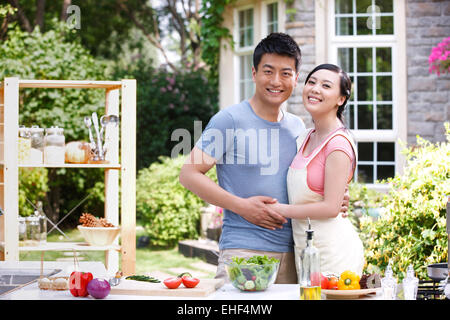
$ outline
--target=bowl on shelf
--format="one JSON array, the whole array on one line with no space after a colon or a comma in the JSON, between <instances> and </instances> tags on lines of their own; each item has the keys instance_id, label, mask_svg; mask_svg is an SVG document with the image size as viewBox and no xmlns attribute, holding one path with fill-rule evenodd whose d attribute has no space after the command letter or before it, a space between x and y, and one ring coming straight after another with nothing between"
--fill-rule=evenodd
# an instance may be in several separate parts
<instances>
[{"instance_id":1,"label":"bowl on shelf","mask_svg":"<svg viewBox=\"0 0 450 320\"><path fill-rule=\"evenodd\" d=\"M225 267L231 284L236 288L242 291L264 291L275 282L278 272L280 263L256 264L238 264L234 262L225 262Z\"/></svg>"},{"instance_id":2,"label":"bowl on shelf","mask_svg":"<svg viewBox=\"0 0 450 320\"><path fill-rule=\"evenodd\" d=\"M106 246L111 245L120 232L120 227L86 227L79 225L78 228L81 233L88 244L95 246Z\"/></svg>"}]
</instances>

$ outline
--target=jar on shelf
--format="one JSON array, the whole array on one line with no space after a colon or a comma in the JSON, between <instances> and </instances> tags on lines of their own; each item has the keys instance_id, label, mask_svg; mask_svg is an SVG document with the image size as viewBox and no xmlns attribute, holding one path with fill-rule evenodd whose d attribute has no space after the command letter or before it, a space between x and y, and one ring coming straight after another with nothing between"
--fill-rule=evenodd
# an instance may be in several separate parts
<instances>
[{"instance_id":1,"label":"jar on shelf","mask_svg":"<svg viewBox=\"0 0 450 320\"><path fill-rule=\"evenodd\" d=\"M24 243L27 239L27 228L26 224L25 217L19 217L18 219L19 225L18 223L19 233L19 243Z\"/></svg>"},{"instance_id":2,"label":"jar on shelf","mask_svg":"<svg viewBox=\"0 0 450 320\"><path fill-rule=\"evenodd\" d=\"M26 218L27 232L27 243L30 245L38 245L40 241L40 230L39 217L34 216L30 216Z\"/></svg>"},{"instance_id":3,"label":"jar on shelf","mask_svg":"<svg viewBox=\"0 0 450 320\"><path fill-rule=\"evenodd\" d=\"M57 126L53 126L46 129L46 132L44 140L44 163L47 164L57 165L64 164L65 160L65 144L64 129Z\"/></svg>"},{"instance_id":4,"label":"jar on shelf","mask_svg":"<svg viewBox=\"0 0 450 320\"><path fill-rule=\"evenodd\" d=\"M26 126L20 125L22 126L19 126L18 149L18 160L19 164L28 164L30 160L31 139L30 134L29 128L24 127Z\"/></svg>"},{"instance_id":5,"label":"jar on shelf","mask_svg":"<svg viewBox=\"0 0 450 320\"><path fill-rule=\"evenodd\" d=\"M30 163L39 165L43 164L44 142L44 129L36 125L33 125L30 129L31 142L30 159Z\"/></svg>"}]
</instances>

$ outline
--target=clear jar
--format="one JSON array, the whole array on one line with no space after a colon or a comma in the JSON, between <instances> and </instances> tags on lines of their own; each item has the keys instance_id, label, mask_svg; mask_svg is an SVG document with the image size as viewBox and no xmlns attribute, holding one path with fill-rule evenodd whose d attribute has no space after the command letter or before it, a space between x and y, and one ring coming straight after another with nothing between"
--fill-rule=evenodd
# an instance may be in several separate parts
<instances>
[{"instance_id":1,"label":"clear jar","mask_svg":"<svg viewBox=\"0 0 450 320\"><path fill-rule=\"evenodd\" d=\"M26 218L27 226L27 243L30 245L38 245L40 241L40 230L39 217L33 216L31 216Z\"/></svg>"},{"instance_id":2,"label":"clear jar","mask_svg":"<svg viewBox=\"0 0 450 320\"><path fill-rule=\"evenodd\" d=\"M64 129L57 126L52 126L51 128L47 128L44 140L44 163L47 164L57 165L64 164L65 160L65 138L63 133Z\"/></svg>"},{"instance_id":3,"label":"clear jar","mask_svg":"<svg viewBox=\"0 0 450 320\"><path fill-rule=\"evenodd\" d=\"M44 141L44 129L36 125L33 125L30 129L31 143L30 158L30 162L33 164L38 164L38 165L43 163Z\"/></svg>"},{"instance_id":4,"label":"clear jar","mask_svg":"<svg viewBox=\"0 0 450 320\"><path fill-rule=\"evenodd\" d=\"M19 217L18 219L19 225L18 223L19 233L19 242L23 242L22 243L27 240L27 227L25 219L25 217Z\"/></svg>"},{"instance_id":5,"label":"clear jar","mask_svg":"<svg viewBox=\"0 0 450 320\"><path fill-rule=\"evenodd\" d=\"M19 127L18 148L18 160L19 164L28 164L30 161L31 139L29 129L22 125L20 126Z\"/></svg>"}]
</instances>

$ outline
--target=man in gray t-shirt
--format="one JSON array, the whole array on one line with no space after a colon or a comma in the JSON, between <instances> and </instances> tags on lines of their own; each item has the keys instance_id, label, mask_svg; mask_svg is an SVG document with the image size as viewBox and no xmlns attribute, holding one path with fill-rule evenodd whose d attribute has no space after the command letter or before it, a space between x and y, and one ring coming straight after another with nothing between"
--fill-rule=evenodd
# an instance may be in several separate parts
<instances>
[{"instance_id":1,"label":"man in gray t-shirt","mask_svg":"<svg viewBox=\"0 0 450 320\"><path fill-rule=\"evenodd\" d=\"M296 139L305 127L302 121L295 116L281 110L281 106L291 95L297 84L301 54L300 49L294 40L285 33L272 33L260 42L255 49L253 56L252 78L255 84L255 93L249 100L226 108L217 113L210 121L180 172L180 183L207 202L225 209L223 229L219 245L220 250L219 263L216 277L226 278L224 262L234 256L248 257L257 254L262 255L266 254L280 260L280 266L276 283L297 283L293 250L292 230L290 221L269 208L267 204L277 200L281 203L288 203L286 185L286 176L288 168L296 153ZM219 185L215 183L204 174L216 164Z\"/></svg>"}]
</instances>

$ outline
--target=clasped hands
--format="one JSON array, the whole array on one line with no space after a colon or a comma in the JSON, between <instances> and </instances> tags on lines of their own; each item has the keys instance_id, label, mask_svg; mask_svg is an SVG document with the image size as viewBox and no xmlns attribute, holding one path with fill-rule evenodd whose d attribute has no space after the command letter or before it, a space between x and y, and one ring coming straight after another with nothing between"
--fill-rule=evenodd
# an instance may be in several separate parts
<instances>
[{"instance_id":1,"label":"clasped hands","mask_svg":"<svg viewBox=\"0 0 450 320\"><path fill-rule=\"evenodd\" d=\"M265 196L255 196L244 199L243 205L238 212L239 212L242 217L248 221L258 226L273 230L283 228L283 224L287 222L287 219L276 210L278 202L277 199ZM343 202L341 206L340 213L343 218L348 217L349 194L347 189L344 195Z\"/></svg>"}]
</instances>

